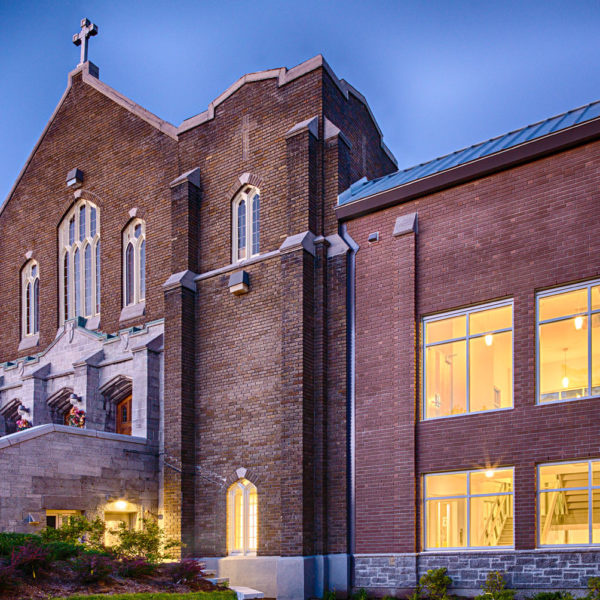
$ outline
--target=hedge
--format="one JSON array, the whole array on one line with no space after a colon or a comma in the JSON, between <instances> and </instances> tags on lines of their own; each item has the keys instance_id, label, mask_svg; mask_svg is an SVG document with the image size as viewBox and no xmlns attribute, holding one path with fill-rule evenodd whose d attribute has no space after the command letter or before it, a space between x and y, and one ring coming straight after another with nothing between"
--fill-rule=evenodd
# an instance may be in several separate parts
<instances>
[{"instance_id":1,"label":"hedge","mask_svg":"<svg viewBox=\"0 0 600 600\"><path fill-rule=\"evenodd\" d=\"M50 600L106 600L109 598L112 600L236 600L236 593L230 589L223 591L200 592L182 593L163 593L159 592L143 593L117 594L78 595L61 598L54 598Z\"/></svg>"}]
</instances>

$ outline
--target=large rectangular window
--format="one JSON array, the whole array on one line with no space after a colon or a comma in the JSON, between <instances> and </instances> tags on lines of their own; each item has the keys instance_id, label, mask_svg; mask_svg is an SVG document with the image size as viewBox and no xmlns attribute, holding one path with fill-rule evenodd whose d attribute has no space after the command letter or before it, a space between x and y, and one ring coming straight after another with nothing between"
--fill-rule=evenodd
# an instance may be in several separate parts
<instances>
[{"instance_id":1,"label":"large rectangular window","mask_svg":"<svg viewBox=\"0 0 600 600\"><path fill-rule=\"evenodd\" d=\"M586 460L580 462L542 465L538 467L538 540L541 546L600 544L600 460Z\"/></svg>"},{"instance_id":2,"label":"large rectangular window","mask_svg":"<svg viewBox=\"0 0 600 600\"><path fill-rule=\"evenodd\" d=\"M430 419L474 412L511 408L513 404L512 390L513 386L513 314L512 301L450 313L424 319L423 324L424 395L423 418Z\"/></svg>"},{"instance_id":3,"label":"large rectangular window","mask_svg":"<svg viewBox=\"0 0 600 600\"><path fill-rule=\"evenodd\" d=\"M537 300L538 334L537 338L538 348L538 403L544 403L582 398L600 395L600 283L596 281L583 286L564 288L539 294Z\"/></svg>"},{"instance_id":4,"label":"large rectangular window","mask_svg":"<svg viewBox=\"0 0 600 600\"><path fill-rule=\"evenodd\" d=\"M493 469L453 473L425 475L424 483L425 549L447 548L480 548L504 546L514 546L513 517L513 468L508 468Z\"/></svg>"}]
</instances>

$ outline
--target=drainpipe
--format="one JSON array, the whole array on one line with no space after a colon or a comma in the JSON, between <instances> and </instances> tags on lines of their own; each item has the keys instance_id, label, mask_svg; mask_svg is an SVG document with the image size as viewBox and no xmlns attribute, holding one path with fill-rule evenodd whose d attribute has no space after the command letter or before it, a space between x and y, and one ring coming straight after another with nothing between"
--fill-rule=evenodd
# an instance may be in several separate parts
<instances>
[{"instance_id":1,"label":"drainpipe","mask_svg":"<svg viewBox=\"0 0 600 600\"><path fill-rule=\"evenodd\" d=\"M339 233L342 238L350 247L350 251L347 255L346 303L347 317L347 471L348 537L349 566L348 579L349 592L351 591L354 583L355 519L355 388L355 358L356 350L355 327L355 282L356 254L359 248L358 244L351 238L347 231L347 226L344 222L340 227Z\"/></svg>"}]
</instances>

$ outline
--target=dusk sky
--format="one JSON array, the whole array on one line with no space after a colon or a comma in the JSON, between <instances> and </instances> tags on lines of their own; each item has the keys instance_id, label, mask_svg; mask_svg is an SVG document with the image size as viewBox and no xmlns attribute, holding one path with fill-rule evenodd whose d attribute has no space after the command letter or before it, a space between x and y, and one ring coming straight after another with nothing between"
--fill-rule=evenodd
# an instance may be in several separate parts
<instances>
[{"instance_id":1,"label":"dusk sky","mask_svg":"<svg viewBox=\"0 0 600 600\"><path fill-rule=\"evenodd\" d=\"M209 103L244 73L285 66L289 68L321 52L337 74L352 84L366 97L400 168L405 168L599 99L600 95L600 1L529 2L403 1L219 1L119 2L57 1L38 2L0 0L0 203L3 202L66 87L68 72L77 66L80 51L70 41L85 16L99 26L99 35L91 40L90 58L100 69L100 79L160 117L178 126L184 119L205 110ZM81 132L81 144L85 144L85 131Z\"/></svg>"}]
</instances>

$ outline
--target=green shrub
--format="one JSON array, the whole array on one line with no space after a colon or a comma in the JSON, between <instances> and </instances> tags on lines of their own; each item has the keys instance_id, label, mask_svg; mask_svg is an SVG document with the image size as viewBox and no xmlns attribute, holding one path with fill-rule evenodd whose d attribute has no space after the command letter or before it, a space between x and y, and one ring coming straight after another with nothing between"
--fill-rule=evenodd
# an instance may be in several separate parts
<instances>
[{"instance_id":1,"label":"green shrub","mask_svg":"<svg viewBox=\"0 0 600 600\"><path fill-rule=\"evenodd\" d=\"M352 597L353 600L367 600L368 598L367 591L363 588L361 588L353 594Z\"/></svg>"},{"instance_id":2,"label":"green shrub","mask_svg":"<svg viewBox=\"0 0 600 600\"><path fill-rule=\"evenodd\" d=\"M105 525L101 518L98 517L90 521L86 517L77 515L69 518L58 528L51 528L47 527L40 532L43 542L62 542L74 544L79 543L83 543L92 548L103 548L103 544L105 529Z\"/></svg>"},{"instance_id":3,"label":"green shrub","mask_svg":"<svg viewBox=\"0 0 600 600\"><path fill-rule=\"evenodd\" d=\"M11 557L14 549L21 547L29 542L39 544L41 541L40 537L32 534L15 533L7 532L2 532L0 535L0 556L7 557Z\"/></svg>"},{"instance_id":4,"label":"green shrub","mask_svg":"<svg viewBox=\"0 0 600 600\"><path fill-rule=\"evenodd\" d=\"M586 600L600 600L600 577L592 577L588 579L588 593L586 596Z\"/></svg>"},{"instance_id":5,"label":"green shrub","mask_svg":"<svg viewBox=\"0 0 600 600\"><path fill-rule=\"evenodd\" d=\"M428 570L419 580L419 586L418 586L414 596L419 598L423 590L425 592L425 596L431 600L449 600L448 587L452 584L452 580L447 574L447 570L444 566L443 568L433 569Z\"/></svg>"},{"instance_id":6,"label":"green shrub","mask_svg":"<svg viewBox=\"0 0 600 600\"><path fill-rule=\"evenodd\" d=\"M234 591L228 590L223 591L202 592L180 593L148 593L126 594L116 594L109 596L110 600L236 600L237 597ZM79 595L77 596L70 596L67 598L54 598L50 600L107 600L107 595Z\"/></svg>"},{"instance_id":7,"label":"green shrub","mask_svg":"<svg viewBox=\"0 0 600 600\"><path fill-rule=\"evenodd\" d=\"M326 590L323 595L323 599L321 600L336 600L336 594L335 590Z\"/></svg>"},{"instance_id":8,"label":"green shrub","mask_svg":"<svg viewBox=\"0 0 600 600\"><path fill-rule=\"evenodd\" d=\"M507 589L503 574L497 571L493 571L487 574L486 581L482 587L483 595L477 596L475 600L513 600L516 592L511 589ZM561 600L557 598L553 600ZM550 598L545 600L551 600Z\"/></svg>"},{"instance_id":9,"label":"green shrub","mask_svg":"<svg viewBox=\"0 0 600 600\"><path fill-rule=\"evenodd\" d=\"M119 556L124 557L142 557L151 562L158 562L166 558L170 558L169 550L181 546L180 542L167 538L164 532L155 521L148 519L142 519L142 530L129 530L125 524L122 522L117 530L111 530L112 533L118 537L118 543L113 548L114 552Z\"/></svg>"},{"instance_id":10,"label":"green shrub","mask_svg":"<svg viewBox=\"0 0 600 600\"><path fill-rule=\"evenodd\" d=\"M82 553L84 547L79 544L57 541L44 543L43 546L50 554L51 561L63 561L78 555Z\"/></svg>"},{"instance_id":11,"label":"green shrub","mask_svg":"<svg viewBox=\"0 0 600 600\"><path fill-rule=\"evenodd\" d=\"M540 592L532 596L527 598L527 600L575 600L574 596L570 592L562 591L548 591L546 592Z\"/></svg>"}]
</instances>

